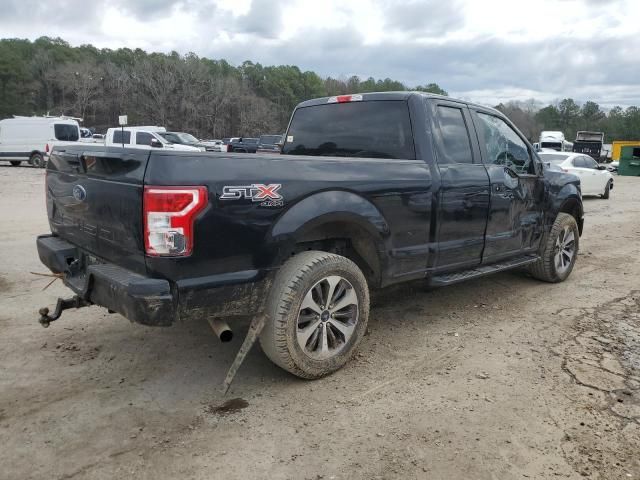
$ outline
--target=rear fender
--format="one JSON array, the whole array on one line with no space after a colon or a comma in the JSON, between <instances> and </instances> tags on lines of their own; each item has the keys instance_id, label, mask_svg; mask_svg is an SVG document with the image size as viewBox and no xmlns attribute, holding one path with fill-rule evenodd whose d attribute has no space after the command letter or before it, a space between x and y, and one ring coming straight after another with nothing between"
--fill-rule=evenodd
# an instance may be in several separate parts
<instances>
[{"instance_id":1,"label":"rear fender","mask_svg":"<svg viewBox=\"0 0 640 480\"><path fill-rule=\"evenodd\" d=\"M298 242L302 242L309 232L316 231L324 225L344 224L360 227L375 244L379 262L383 260L385 248L384 241L389 235L389 226L382 214L370 201L354 193L346 191L325 191L307 197L290 207L273 225L267 239L272 246L278 246L281 252L285 253L292 250ZM350 237L345 232L345 238Z\"/></svg>"}]
</instances>

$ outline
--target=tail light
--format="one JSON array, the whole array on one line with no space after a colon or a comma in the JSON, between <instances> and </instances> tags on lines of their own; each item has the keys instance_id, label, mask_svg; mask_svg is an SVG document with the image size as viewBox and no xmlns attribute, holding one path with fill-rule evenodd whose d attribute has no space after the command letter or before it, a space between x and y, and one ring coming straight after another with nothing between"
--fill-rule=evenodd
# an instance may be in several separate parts
<instances>
[{"instance_id":1,"label":"tail light","mask_svg":"<svg viewBox=\"0 0 640 480\"><path fill-rule=\"evenodd\" d=\"M47 153L49 153L49 149L50 149L48 142L45 147L45 153L49 154Z\"/></svg>"},{"instance_id":2,"label":"tail light","mask_svg":"<svg viewBox=\"0 0 640 480\"><path fill-rule=\"evenodd\" d=\"M231 152L231 144L227 144L226 147L226 152Z\"/></svg>"},{"instance_id":3,"label":"tail light","mask_svg":"<svg viewBox=\"0 0 640 480\"><path fill-rule=\"evenodd\" d=\"M149 186L144 189L143 209L145 250L148 255L155 256L185 256L191 254L193 249L194 227L195 216L206 207L208 200L206 187L157 187Z\"/></svg>"}]
</instances>

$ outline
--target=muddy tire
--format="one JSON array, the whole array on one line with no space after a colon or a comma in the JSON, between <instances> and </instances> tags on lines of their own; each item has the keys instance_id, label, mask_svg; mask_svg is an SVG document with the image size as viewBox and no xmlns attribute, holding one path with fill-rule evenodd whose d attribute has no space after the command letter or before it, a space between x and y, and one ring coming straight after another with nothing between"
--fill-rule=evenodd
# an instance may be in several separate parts
<instances>
[{"instance_id":1,"label":"muddy tire","mask_svg":"<svg viewBox=\"0 0 640 480\"><path fill-rule=\"evenodd\" d=\"M320 251L306 251L298 254L289 259L278 272L271 288L266 307L268 318L260 338L261 347L269 359L285 370L301 378L310 379L320 378L341 368L351 357L357 348L366 330L369 312L369 294L366 279L355 263L345 257Z\"/></svg>"},{"instance_id":2,"label":"muddy tire","mask_svg":"<svg viewBox=\"0 0 640 480\"><path fill-rule=\"evenodd\" d=\"M610 180L607 184L605 188L605 190L602 196L600 197L603 199L609 199L610 197L610 193L612 181Z\"/></svg>"},{"instance_id":3,"label":"muddy tire","mask_svg":"<svg viewBox=\"0 0 640 480\"><path fill-rule=\"evenodd\" d=\"M42 154L40 153L36 153L32 154L29 161L31 165L37 168L44 168L46 167L46 163Z\"/></svg>"},{"instance_id":4,"label":"muddy tire","mask_svg":"<svg viewBox=\"0 0 640 480\"><path fill-rule=\"evenodd\" d=\"M576 261L579 249L579 232L577 224L573 216L565 213L559 213L549 233L545 238L542 252L541 259L528 268L533 277L546 282L556 283L564 281L571 273Z\"/></svg>"},{"instance_id":5,"label":"muddy tire","mask_svg":"<svg viewBox=\"0 0 640 480\"><path fill-rule=\"evenodd\" d=\"M15 167L20 166L22 162L18 160L12 160L11 159L10 164Z\"/></svg>"}]
</instances>

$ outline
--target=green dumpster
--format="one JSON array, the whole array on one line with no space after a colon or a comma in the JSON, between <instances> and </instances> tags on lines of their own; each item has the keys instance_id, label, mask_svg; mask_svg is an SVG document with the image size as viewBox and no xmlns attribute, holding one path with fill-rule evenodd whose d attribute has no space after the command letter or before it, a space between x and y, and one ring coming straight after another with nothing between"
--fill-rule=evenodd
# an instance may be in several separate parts
<instances>
[{"instance_id":1,"label":"green dumpster","mask_svg":"<svg viewBox=\"0 0 640 480\"><path fill-rule=\"evenodd\" d=\"M618 175L629 176L640 176L640 146L625 146L627 147L622 147L618 170Z\"/></svg>"}]
</instances>

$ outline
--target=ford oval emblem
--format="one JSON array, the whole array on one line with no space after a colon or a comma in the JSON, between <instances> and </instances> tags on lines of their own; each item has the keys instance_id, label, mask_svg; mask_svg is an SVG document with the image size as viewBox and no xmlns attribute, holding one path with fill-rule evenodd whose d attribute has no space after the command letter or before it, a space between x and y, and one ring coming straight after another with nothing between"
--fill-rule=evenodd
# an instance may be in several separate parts
<instances>
[{"instance_id":1,"label":"ford oval emblem","mask_svg":"<svg viewBox=\"0 0 640 480\"><path fill-rule=\"evenodd\" d=\"M74 198L75 199L80 202L83 202L87 197L87 193L84 187L80 185L75 185L72 190L72 194Z\"/></svg>"}]
</instances>

